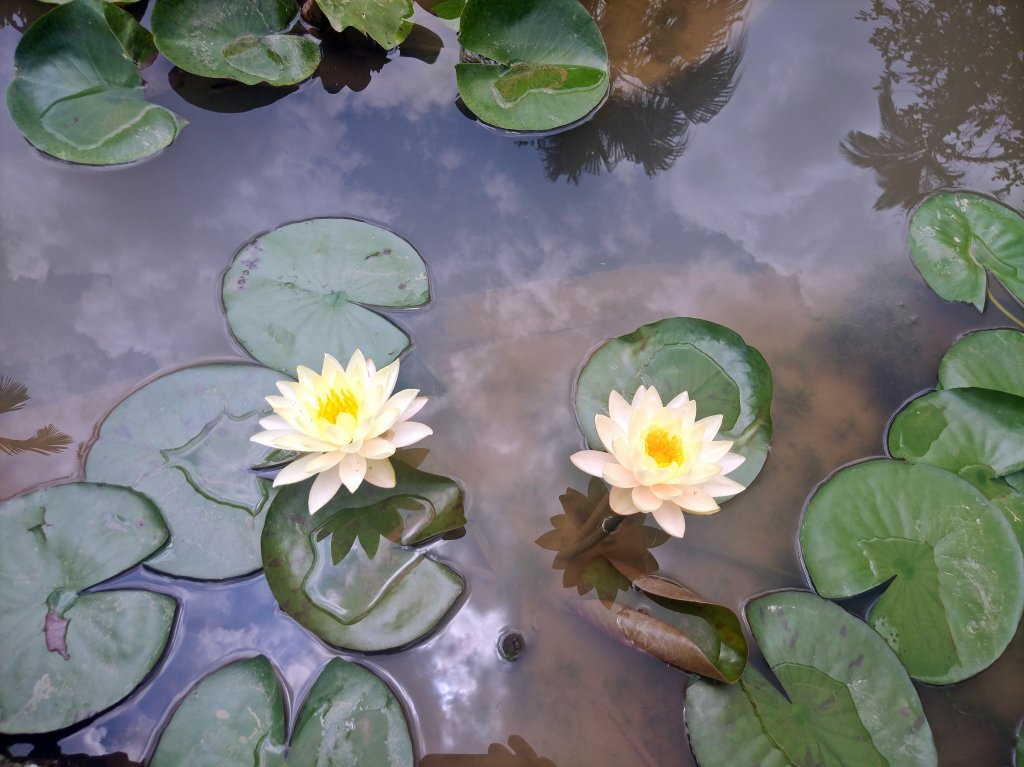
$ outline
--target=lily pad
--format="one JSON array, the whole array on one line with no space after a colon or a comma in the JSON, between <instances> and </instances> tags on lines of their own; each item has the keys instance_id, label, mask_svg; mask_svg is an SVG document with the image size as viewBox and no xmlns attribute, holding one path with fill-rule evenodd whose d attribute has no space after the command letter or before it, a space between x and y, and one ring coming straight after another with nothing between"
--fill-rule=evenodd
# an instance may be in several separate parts
<instances>
[{"instance_id":1,"label":"lily pad","mask_svg":"<svg viewBox=\"0 0 1024 767\"><path fill-rule=\"evenodd\" d=\"M466 585L457 573L410 547L465 525L461 490L454 480L420 471L395 460L396 488L378 488L364 483L353 495L344 489L317 513L309 515L307 499L312 480L279 488L270 507L262 543L263 562L269 586L284 611L323 640L344 650L373 651L393 649L415 642L433 630L457 600ZM370 558L364 544L352 546L353 534L344 522L354 515L380 516L384 508L397 513L398 524ZM345 539L341 546L335 542L340 535ZM340 560L334 555L344 550Z\"/></svg>"},{"instance_id":2,"label":"lily pad","mask_svg":"<svg viewBox=\"0 0 1024 767\"><path fill-rule=\"evenodd\" d=\"M686 689L685 717L691 745L701 767L732 767L740 764L767 767L816 767L823 764L838 767L924 767L938 764L934 743L919 697L899 660L869 627L836 605L806 592L777 592L749 602L746 609L747 620L764 656L788 696L788 700L758 672L749 668L736 686L717 685L699 680Z\"/></svg>"},{"instance_id":3,"label":"lily pad","mask_svg":"<svg viewBox=\"0 0 1024 767\"><path fill-rule=\"evenodd\" d=\"M413 5L411 0L315 0L317 4L335 30L340 32L349 26L357 29L370 37L386 50L394 48L405 40L412 29Z\"/></svg>"},{"instance_id":4,"label":"lily pad","mask_svg":"<svg viewBox=\"0 0 1024 767\"><path fill-rule=\"evenodd\" d=\"M146 494L157 504L171 531L171 543L145 564L158 571L188 578L220 579L251 573L260 567L259 542L269 490L248 468L262 460L267 450L249 440L259 429L258 420L271 412L263 398L274 391L278 373L247 363L220 363L185 368L156 379L126 398L105 418L84 466L87 479L128 485Z\"/></svg>"},{"instance_id":5,"label":"lily pad","mask_svg":"<svg viewBox=\"0 0 1024 767\"><path fill-rule=\"evenodd\" d=\"M897 653L912 677L934 684L949 684L973 676L996 660L1013 636L1024 607L1024 560L1008 520L972 484L945 470L927 465L885 460L871 460L837 471L814 492L805 509L799 533L800 548L809 575L819 595L840 600L888 584L866 619Z\"/></svg>"},{"instance_id":6,"label":"lily pad","mask_svg":"<svg viewBox=\"0 0 1024 767\"><path fill-rule=\"evenodd\" d=\"M971 303L980 311L985 307L986 269L1012 294L1024 301L1024 217L1010 208L976 194L960 192L934 194L914 212L910 222L908 235L911 258L929 286L944 300Z\"/></svg>"},{"instance_id":7,"label":"lily pad","mask_svg":"<svg viewBox=\"0 0 1024 767\"><path fill-rule=\"evenodd\" d=\"M237 253L223 280L223 298L231 332L248 353L264 364L293 376L298 364L319 370L326 351L345 363L357 347L380 368L397 358L410 344L410 339L398 326L366 306L400 308L419 307L429 302L430 295L425 264L412 245L394 233L362 221L344 218L321 218L288 224L254 239Z\"/></svg>"},{"instance_id":8,"label":"lily pad","mask_svg":"<svg viewBox=\"0 0 1024 767\"><path fill-rule=\"evenodd\" d=\"M157 0L152 11L152 25L156 47L175 65L188 72L210 78L228 78L247 84L291 85L308 79L318 66L321 56L318 43L288 32L298 12L294 0L221 0L215 3L204 0Z\"/></svg>"},{"instance_id":9,"label":"lily pad","mask_svg":"<svg viewBox=\"0 0 1024 767\"><path fill-rule=\"evenodd\" d=\"M593 420L598 413L607 414L610 391L616 390L630 401L640 385L654 386L666 402L684 390L697 403L697 418L723 414L721 438L734 441L732 451L744 456L746 461L728 476L747 487L760 471L767 457L772 425L770 410L773 387L771 373L762 355L733 331L711 322L690 318L669 318L640 328L632 333L606 342L597 349L584 364L577 380L574 401L577 420L591 449L603 449Z\"/></svg>"},{"instance_id":10,"label":"lily pad","mask_svg":"<svg viewBox=\"0 0 1024 767\"><path fill-rule=\"evenodd\" d=\"M41 489L0 504L0 679L0 731L7 733L37 733L61 729L92 716L120 701L142 682L164 652L175 613L175 602L171 597L137 590L82 592L135 565L161 547L169 534L155 506L145 497L127 488L85 483L76 483Z\"/></svg>"},{"instance_id":11,"label":"lily pad","mask_svg":"<svg viewBox=\"0 0 1024 767\"><path fill-rule=\"evenodd\" d=\"M339 658L332 659L325 667L301 706L289 747L285 748L285 707L272 666L264 656L229 663L198 683L181 703L160 737L150 767L220 767L224 765L278 767L323 764L370 764L385 767L412 767L413 757L410 734L399 701L383 681L369 671Z\"/></svg>"},{"instance_id":12,"label":"lily pad","mask_svg":"<svg viewBox=\"0 0 1024 767\"><path fill-rule=\"evenodd\" d=\"M496 127L512 130L538 131L556 129L580 120L600 104L609 89L607 49L596 24L578 0L468 0L461 12L459 40L463 48L488 60L480 62L465 62L455 65L459 93L467 107L482 120Z\"/></svg>"},{"instance_id":13,"label":"lily pad","mask_svg":"<svg viewBox=\"0 0 1024 767\"><path fill-rule=\"evenodd\" d=\"M996 390L1024 397L1024 333L1011 329L992 329L969 333L958 340L947 352L940 363L938 375L939 387L945 389L972 387Z\"/></svg>"},{"instance_id":14,"label":"lily pad","mask_svg":"<svg viewBox=\"0 0 1024 767\"><path fill-rule=\"evenodd\" d=\"M186 123L172 112L145 100L139 69L156 55L151 36L128 13L102 0L75 0L45 14L26 31L15 50L15 77L7 91L7 105L13 120L29 142L47 154L71 162L95 165L130 163L150 156L171 144Z\"/></svg>"}]
</instances>

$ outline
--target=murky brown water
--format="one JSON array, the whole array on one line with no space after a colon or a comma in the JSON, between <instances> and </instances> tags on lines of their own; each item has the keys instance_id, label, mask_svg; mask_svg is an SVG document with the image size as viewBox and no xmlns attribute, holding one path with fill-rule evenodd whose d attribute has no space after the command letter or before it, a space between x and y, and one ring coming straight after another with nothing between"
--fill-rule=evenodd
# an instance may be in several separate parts
<instances>
[{"instance_id":1,"label":"murky brown water","mask_svg":"<svg viewBox=\"0 0 1024 767\"><path fill-rule=\"evenodd\" d=\"M44 159L24 143L5 111L0 112L0 373L26 383L33 397L23 410L2 416L0 434L22 434L51 421L84 445L107 409L149 377L197 361L241 356L228 337L219 301L219 277L241 242L287 221L321 215L361 217L387 225L414 243L429 264L435 301L427 310L397 315L416 342L404 379L433 397L422 418L434 427L426 469L458 477L467 488L468 535L436 550L470 582L469 599L441 633L409 651L363 661L390 680L415 715L418 753L482 753L515 733L560 767L579 765L691 766L681 712L686 675L613 643L576 616L548 552L535 545L568 485L584 491L588 481L567 459L581 444L569 398L577 367L596 343L668 315L695 316L728 325L764 354L776 379L773 451L759 480L714 517L692 519L685 537L654 550L664 572L730 607L771 588L806 587L794 545L800 509L815 484L843 463L881 452L886 420L903 401L933 384L939 358L959 333L1004 322L998 313L945 304L926 288L905 254L905 208L941 183L958 183L1021 206L1023 5L1011 2L999 15L981 13L987 3L939 2L933 14L858 21L870 2L676 1L680 22L645 0L612 4L590 1L612 50L615 92L593 121L562 135L520 143L471 123L455 106L456 36L429 16L421 19L445 44L433 64L428 43L418 57L331 49L327 75L258 110L217 113L194 106L171 88L184 80L163 59L145 72L151 96L191 122L169 151L134 168L77 169ZM60 741L66 753L143 755L168 706L201 674L237 654L266 651L298 694L330 653L279 613L261 576L228 586L200 587L142 574L131 577L185 600L178 636L154 679L126 703ZM1005 765L1024 705L1024 640L1020 632L1000 661L973 680L944 689L919 686L944 765ZM0 456L0 498L77 472L74 448L59 456ZM46 7L31 0L0 0L0 85L8 84L20 27ZM494 643L506 626L524 632L527 651L514 665L498 659ZM184 77L189 99L246 107L246 96L204 96L203 86ZM879 144L879 95L896 110L885 145ZM987 115L995 127L971 144L971 127Z\"/></svg>"}]
</instances>

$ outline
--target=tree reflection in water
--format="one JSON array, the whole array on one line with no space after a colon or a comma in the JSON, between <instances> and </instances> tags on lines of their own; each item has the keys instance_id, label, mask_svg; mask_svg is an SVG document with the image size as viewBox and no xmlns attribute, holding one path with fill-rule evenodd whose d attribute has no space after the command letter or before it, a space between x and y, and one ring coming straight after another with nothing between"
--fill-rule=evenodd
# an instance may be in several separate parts
<instances>
[{"instance_id":1,"label":"tree reflection in water","mask_svg":"<svg viewBox=\"0 0 1024 767\"><path fill-rule=\"evenodd\" d=\"M958 185L971 168L988 167L992 192L1001 197L1024 184L1024 7L1020 2L967 3L962 0L938 0L927 5L916 0L873 0L870 10L860 12L857 18L876 25L869 40L882 56L884 68L878 87L881 128L877 136L851 130L840 144L841 151L855 165L873 170L882 193L875 202L875 209L910 208L935 189Z\"/></svg>"}]
</instances>

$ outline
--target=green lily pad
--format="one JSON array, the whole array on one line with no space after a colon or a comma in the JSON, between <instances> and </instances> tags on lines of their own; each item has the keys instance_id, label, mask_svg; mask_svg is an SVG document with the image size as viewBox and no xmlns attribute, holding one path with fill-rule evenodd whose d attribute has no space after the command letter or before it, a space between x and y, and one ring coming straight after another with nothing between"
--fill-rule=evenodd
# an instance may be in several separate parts
<instances>
[{"instance_id":1,"label":"green lily pad","mask_svg":"<svg viewBox=\"0 0 1024 767\"><path fill-rule=\"evenodd\" d=\"M352 27L369 36L385 49L389 50L396 47L406 39L412 29L413 5L411 0L316 0L317 4L335 30L340 32L348 27Z\"/></svg>"},{"instance_id":2,"label":"green lily pad","mask_svg":"<svg viewBox=\"0 0 1024 767\"><path fill-rule=\"evenodd\" d=\"M397 358L410 344L410 339L398 326L365 306L405 308L422 306L431 300L425 263L411 244L392 232L356 219L322 218L288 224L254 239L237 253L223 280L223 298L231 331L244 349L262 363L293 376L299 364L319 371L326 351L345 364L357 348L381 367Z\"/></svg>"},{"instance_id":3,"label":"green lily pad","mask_svg":"<svg viewBox=\"0 0 1024 767\"><path fill-rule=\"evenodd\" d=\"M686 691L685 718L693 752L702 767L731 767L742 764L763 767L903 767L937 765L935 746L919 697L899 660L869 627L833 603L803 592L778 592L751 601L746 608L747 620L764 656L790 699L784 698L758 671L749 668L736 686L717 685L701 680L690 685Z\"/></svg>"},{"instance_id":4,"label":"green lily pad","mask_svg":"<svg viewBox=\"0 0 1024 767\"><path fill-rule=\"evenodd\" d=\"M463 48L488 60L484 62L465 62L455 65L459 93L468 108L486 123L509 130L552 130L580 120L601 103L609 88L607 49L596 24L578 0L468 0L461 12L459 40Z\"/></svg>"},{"instance_id":5,"label":"green lily pad","mask_svg":"<svg viewBox=\"0 0 1024 767\"><path fill-rule=\"evenodd\" d=\"M302 704L289 747L285 748L285 708L272 665L264 656L229 663L199 682L179 705L158 742L150 767L221 767L225 765L275 767L327 764L399 767L413 764L411 737L399 701L383 681L369 671L339 658L332 659L325 667Z\"/></svg>"},{"instance_id":6,"label":"green lily pad","mask_svg":"<svg viewBox=\"0 0 1024 767\"><path fill-rule=\"evenodd\" d=\"M126 488L77 482L41 489L0 504L0 679L0 733L36 733L62 729L116 704L138 686L161 657L169 636L175 612L174 598L134 589L81 593L135 565L162 546L169 535L156 507L144 496Z\"/></svg>"},{"instance_id":7,"label":"green lily pad","mask_svg":"<svg viewBox=\"0 0 1024 767\"><path fill-rule=\"evenodd\" d=\"M574 401L577 420L591 449L603 450L595 425L595 414L607 414L609 395L614 389L630 401L640 385L655 386L665 403L684 390L697 403L697 418L723 414L721 438L734 441L732 451L744 456L747 460L728 476L747 487L760 471L767 457L772 425L770 410L773 387L771 373L762 355L734 332L720 325L694 318L669 318L640 328L632 333L603 343L586 361L577 380Z\"/></svg>"},{"instance_id":8,"label":"green lily pad","mask_svg":"<svg viewBox=\"0 0 1024 767\"><path fill-rule=\"evenodd\" d=\"M807 503L799 532L801 552L809 575L818 593L829 598L848 598L889 583L866 618L897 653L912 677L934 684L948 684L968 678L995 662L1012 637L1024 608L1024 560L1008 520L972 484L950 472L928 465L885 460L872 460L840 470L818 488Z\"/></svg>"},{"instance_id":9,"label":"green lily pad","mask_svg":"<svg viewBox=\"0 0 1024 767\"><path fill-rule=\"evenodd\" d=\"M445 616L465 588L463 580L454 571L410 547L465 525L461 490L454 480L420 471L395 460L396 488L384 489L364 483L354 495L342 490L317 513L309 515L307 500L312 480L279 488L271 504L262 541L263 562L269 586L282 609L311 632L338 648L362 651L377 651L402 647L427 635ZM378 516L392 512L400 523L387 535L388 541L368 556L365 542L358 547L351 544L356 534L347 526L353 515Z\"/></svg>"},{"instance_id":10,"label":"green lily pad","mask_svg":"<svg viewBox=\"0 0 1024 767\"><path fill-rule=\"evenodd\" d=\"M973 387L996 390L1024 397L1024 333L1011 329L994 329L974 332L961 337L947 352L940 363L938 375L939 388L946 389Z\"/></svg>"},{"instance_id":11,"label":"green lily pad","mask_svg":"<svg viewBox=\"0 0 1024 767\"><path fill-rule=\"evenodd\" d=\"M971 303L980 311L985 307L986 269L1012 294L1024 301L1024 217L1010 208L976 194L960 192L934 194L914 212L910 222L908 235L911 258L929 286L944 300Z\"/></svg>"},{"instance_id":12,"label":"green lily pad","mask_svg":"<svg viewBox=\"0 0 1024 767\"><path fill-rule=\"evenodd\" d=\"M249 440L260 428L257 421L271 412L263 397L276 391L277 372L246 363L220 363L185 368L156 379L122 401L104 420L84 466L87 479L128 485L146 494L157 504L171 531L171 544L145 563L157 571L190 578L220 579L251 573L260 568L259 543L268 497L268 486L256 478L249 467L262 461L267 449Z\"/></svg>"},{"instance_id":13,"label":"green lily pad","mask_svg":"<svg viewBox=\"0 0 1024 767\"><path fill-rule=\"evenodd\" d=\"M13 120L29 142L47 154L71 162L95 165L130 163L150 156L171 144L186 123L172 112L145 100L139 68L156 55L151 36L128 13L102 0L74 0L41 16L23 35L15 52L15 77L7 91L7 105Z\"/></svg>"},{"instance_id":14,"label":"green lily pad","mask_svg":"<svg viewBox=\"0 0 1024 767\"><path fill-rule=\"evenodd\" d=\"M318 43L288 32L298 12L294 0L221 0L215 3L204 0L157 0L152 11L152 26L156 46L169 60L183 70L203 77L233 79L249 85L261 83L281 86L294 84L308 79L319 65L321 56Z\"/></svg>"}]
</instances>

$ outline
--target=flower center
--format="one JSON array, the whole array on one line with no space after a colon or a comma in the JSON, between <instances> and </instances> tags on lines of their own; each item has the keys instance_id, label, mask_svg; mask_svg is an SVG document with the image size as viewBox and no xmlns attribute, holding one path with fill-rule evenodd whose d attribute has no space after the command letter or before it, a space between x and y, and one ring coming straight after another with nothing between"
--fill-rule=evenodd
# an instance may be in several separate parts
<instances>
[{"instance_id":1,"label":"flower center","mask_svg":"<svg viewBox=\"0 0 1024 767\"><path fill-rule=\"evenodd\" d=\"M683 448L679 437L661 428L651 428L645 436L645 452L661 468L674 464L678 465L682 464L684 457Z\"/></svg>"},{"instance_id":2,"label":"flower center","mask_svg":"<svg viewBox=\"0 0 1024 767\"><path fill-rule=\"evenodd\" d=\"M317 417L335 425L340 414L345 413L349 414L353 419L357 419L359 407L357 399L350 391L343 389L339 391L332 389L326 396L319 399L318 404Z\"/></svg>"}]
</instances>

